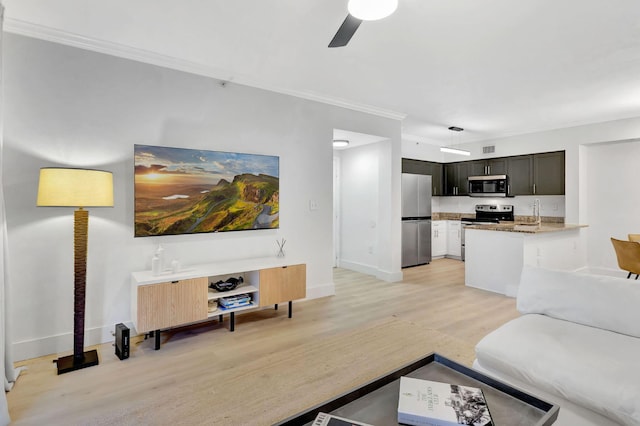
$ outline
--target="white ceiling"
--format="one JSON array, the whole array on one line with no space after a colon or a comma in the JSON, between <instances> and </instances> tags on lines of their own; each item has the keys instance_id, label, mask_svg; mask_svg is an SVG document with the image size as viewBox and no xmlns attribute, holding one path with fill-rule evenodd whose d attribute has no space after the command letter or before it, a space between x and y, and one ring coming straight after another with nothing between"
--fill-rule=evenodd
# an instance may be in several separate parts
<instances>
[{"instance_id":1,"label":"white ceiling","mask_svg":"<svg viewBox=\"0 0 640 426\"><path fill-rule=\"evenodd\" d=\"M640 116L640 0L399 0L398 10L385 20L363 23L347 47L332 49L326 47L346 15L346 0L55 0L5 0L5 30L131 57L145 57L227 80L342 105L395 118L403 118L403 133L408 139L447 144L451 139L447 126L465 127L464 137L459 143L617 119Z\"/></svg>"}]
</instances>

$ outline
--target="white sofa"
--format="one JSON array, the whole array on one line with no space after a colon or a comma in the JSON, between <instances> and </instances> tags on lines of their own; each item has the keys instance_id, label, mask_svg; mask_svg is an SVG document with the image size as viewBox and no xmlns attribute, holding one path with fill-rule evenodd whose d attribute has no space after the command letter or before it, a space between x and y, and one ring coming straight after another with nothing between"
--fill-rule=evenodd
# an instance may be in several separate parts
<instances>
[{"instance_id":1,"label":"white sofa","mask_svg":"<svg viewBox=\"0 0 640 426\"><path fill-rule=\"evenodd\" d=\"M476 347L475 369L534 394L542 399L561 405L556 425L571 426L640 425L640 281L611 277L542 269L526 265L522 272L517 298L517 309L524 315L505 324L482 339Z\"/></svg>"}]
</instances>

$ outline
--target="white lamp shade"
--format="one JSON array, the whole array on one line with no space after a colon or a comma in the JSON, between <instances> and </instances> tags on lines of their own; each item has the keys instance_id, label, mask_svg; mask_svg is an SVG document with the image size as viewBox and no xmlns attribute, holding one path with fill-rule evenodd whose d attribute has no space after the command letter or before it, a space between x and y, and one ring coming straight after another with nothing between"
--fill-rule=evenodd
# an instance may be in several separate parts
<instances>
[{"instance_id":1,"label":"white lamp shade","mask_svg":"<svg viewBox=\"0 0 640 426\"><path fill-rule=\"evenodd\" d=\"M113 207L113 176L111 172L97 170L66 168L41 168L40 173L37 200L37 206L76 207Z\"/></svg>"},{"instance_id":2,"label":"white lamp shade","mask_svg":"<svg viewBox=\"0 0 640 426\"><path fill-rule=\"evenodd\" d=\"M348 10L351 15L359 19L369 21L382 19L392 14L397 8L398 4L398 0L349 0L348 5Z\"/></svg>"}]
</instances>

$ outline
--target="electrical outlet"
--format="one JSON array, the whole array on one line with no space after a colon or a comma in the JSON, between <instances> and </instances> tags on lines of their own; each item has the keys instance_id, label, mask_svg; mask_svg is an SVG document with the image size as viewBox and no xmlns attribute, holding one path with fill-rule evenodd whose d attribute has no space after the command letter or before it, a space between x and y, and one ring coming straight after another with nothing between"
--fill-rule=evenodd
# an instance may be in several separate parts
<instances>
[{"instance_id":1,"label":"electrical outlet","mask_svg":"<svg viewBox=\"0 0 640 426\"><path fill-rule=\"evenodd\" d=\"M309 210L312 211L318 210L318 204L317 200L309 200Z\"/></svg>"}]
</instances>

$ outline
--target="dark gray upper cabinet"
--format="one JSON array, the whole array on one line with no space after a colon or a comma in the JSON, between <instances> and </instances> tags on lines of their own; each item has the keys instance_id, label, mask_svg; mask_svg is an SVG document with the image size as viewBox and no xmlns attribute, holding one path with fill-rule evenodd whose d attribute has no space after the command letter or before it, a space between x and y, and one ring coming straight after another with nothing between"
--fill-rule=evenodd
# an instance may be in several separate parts
<instances>
[{"instance_id":1,"label":"dark gray upper cabinet","mask_svg":"<svg viewBox=\"0 0 640 426\"><path fill-rule=\"evenodd\" d=\"M469 174L469 162L459 162L455 163L448 163L444 164L444 195L468 195L468 186L467 181Z\"/></svg>"},{"instance_id":2,"label":"dark gray upper cabinet","mask_svg":"<svg viewBox=\"0 0 640 426\"><path fill-rule=\"evenodd\" d=\"M426 174L432 176L432 195L446 195L451 196L468 194L468 176L492 175L506 174L509 178L509 195L513 196L522 195L565 195L565 151L543 153L495 158L483 160L476 160L442 164L440 163L408 159L402 159L402 169L404 173Z\"/></svg>"},{"instance_id":3,"label":"dark gray upper cabinet","mask_svg":"<svg viewBox=\"0 0 640 426\"><path fill-rule=\"evenodd\" d=\"M533 191L534 195L565 195L565 151L533 154Z\"/></svg>"},{"instance_id":4,"label":"dark gray upper cabinet","mask_svg":"<svg viewBox=\"0 0 640 426\"><path fill-rule=\"evenodd\" d=\"M442 181L443 173L442 163L431 162L419 160L402 158L402 172L405 173L432 175L432 196L438 196L443 195Z\"/></svg>"},{"instance_id":5,"label":"dark gray upper cabinet","mask_svg":"<svg viewBox=\"0 0 640 426\"><path fill-rule=\"evenodd\" d=\"M508 157L507 162L507 174L509 178L509 196L524 195L533 195L533 155L522 155L518 156Z\"/></svg>"},{"instance_id":6,"label":"dark gray upper cabinet","mask_svg":"<svg viewBox=\"0 0 640 426\"><path fill-rule=\"evenodd\" d=\"M467 162L468 164L468 176L496 175L506 174L507 170L507 157L503 158L496 158L485 160L475 160Z\"/></svg>"},{"instance_id":7,"label":"dark gray upper cabinet","mask_svg":"<svg viewBox=\"0 0 640 426\"><path fill-rule=\"evenodd\" d=\"M443 171L443 165L440 163L431 163L432 187L433 185L432 194L434 196L439 196L443 195L443 187L442 183Z\"/></svg>"}]
</instances>

